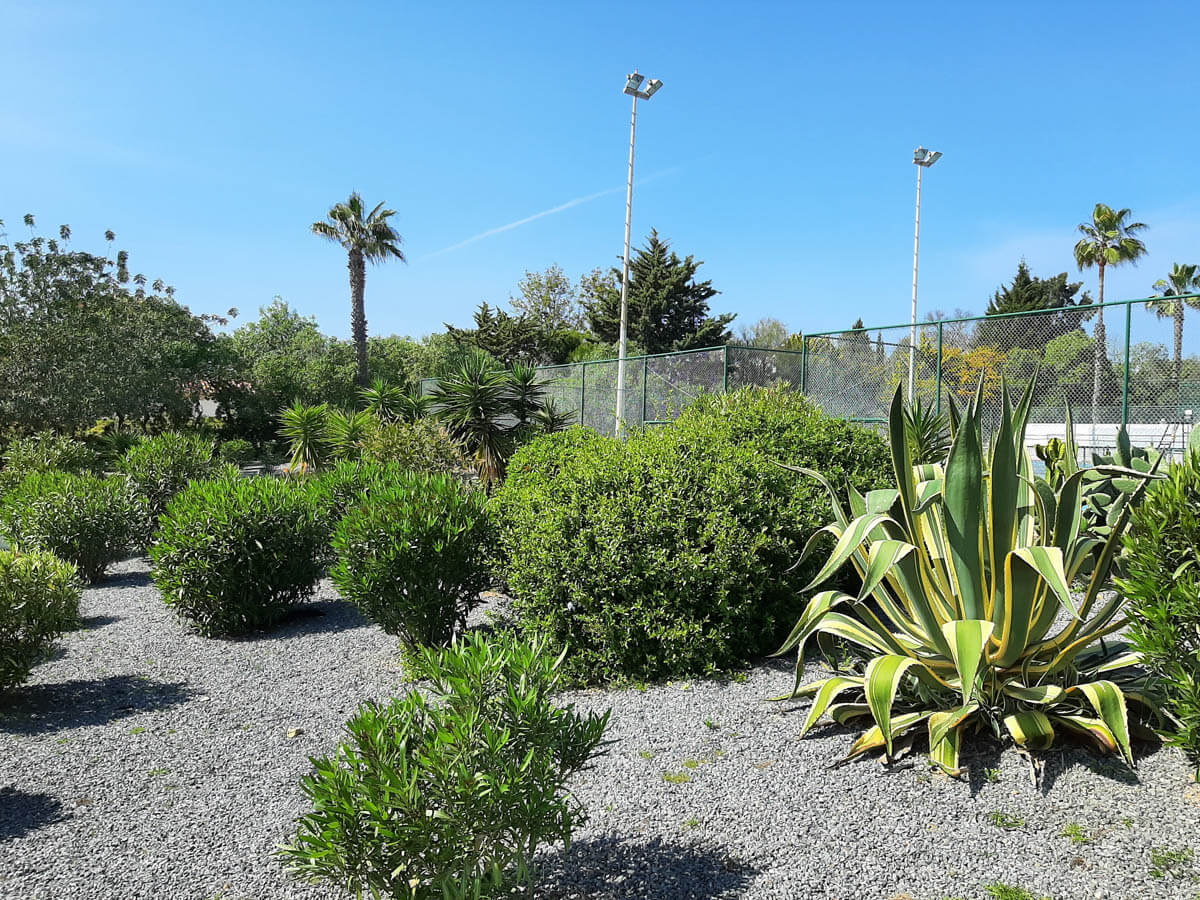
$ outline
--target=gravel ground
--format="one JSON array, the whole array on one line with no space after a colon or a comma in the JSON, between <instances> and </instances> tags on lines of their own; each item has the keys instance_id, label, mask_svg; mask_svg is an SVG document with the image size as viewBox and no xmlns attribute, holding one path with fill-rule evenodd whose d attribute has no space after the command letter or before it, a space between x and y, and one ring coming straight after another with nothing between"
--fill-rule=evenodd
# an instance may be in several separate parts
<instances>
[{"instance_id":1,"label":"gravel ground","mask_svg":"<svg viewBox=\"0 0 1200 900\"><path fill-rule=\"evenodd\" d=\"M538 898L576 898L927 900L986 898L984 886L999 880L1057 900L1195 898L1200 892L1200 863L1179 862L1159 878L1152 875L1154 853L1200 849L1200 791L1176 750L1142 751L1135 779L1123 766L1074 749L1048 755L1041 789L1031 784L1023 757L989 748L970 758L971 779L960 782L931 773L917 758L887 768L872 760L830 769L851 743L851 732L828 726L799 741L800 712L762 700L791 687L786 665L762 665L740 681L679 683L640 690L578 692L571 697L582 708L614 707L610 752L579 778L575 789L593 815L568 852L546 852ZM394 640L368 625L325 584L304 615L255 640L213 641L189 633L161 603L147 577L145 560L131 560L84 596L85 628L66 637L57 658L38 667L29 683L0 697L0 898L334 899L336 892L292 881L269 855L306 806L297 785L311 755L322 755L336 744L342 724L361 700L404 690ZM1012 831L993 824L992 813L1008 816ZM1078 843L1061 833L1073 825Z\"/></svg>"}]
</instances>

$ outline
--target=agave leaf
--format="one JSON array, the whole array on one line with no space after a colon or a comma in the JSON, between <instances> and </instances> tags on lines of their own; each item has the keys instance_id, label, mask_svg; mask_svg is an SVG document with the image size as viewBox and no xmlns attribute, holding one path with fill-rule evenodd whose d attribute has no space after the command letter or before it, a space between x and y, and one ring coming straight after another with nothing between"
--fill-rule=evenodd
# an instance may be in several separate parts
<instances>
[{"instance_id":1,"label":"agave leaf","mask_svg":"<svg viewBox=\"0 0 1200 900\"><path fill-rule=\"evenodd\" d=\"M864 677L864 691L874 719L885 736L885 742L888 756L892 756L891 708L900 682L906 671L918 663L913 657L890 654L872 658L866 669Z\"/></svg>"},{"instance_id":2,"label":"agave leaf","mask_svg":"<svg viewBox=\"0 0 1200 900\"><path fill-rule=\"evenodd\" d=\"M854 598L850 595L834 590L827 590L818 593L811 598L796 625L783 644L772 656L779 656L799 646L799 655L802 660L805 642L816 630L821 618L834 607L848 601L853 602Z\"/></svg>"},{"instance_id":3,"label":"agave leaf","mask_svg":"<svg viewBox=\"0 0 1200 900\"><path fill-rule=\"evenodd\" d=\"M861 688L863 684L863 678L840 676L833 676L819 683L819 687L813 702L800 733L801 738L817 723L837 696L850 688Z\"/></svg>"},{"instance_id":4,"label":"agave leaf","mask_svg":"<svg viewBox=\"0 0 1200 900\"><path fill-rule=\"evenodd\" d=\"M960 680L964 706L971 702L979 667L986 645L993 632L994 626L992 622L983 620L953 620L942 625L942 633L948 643Z\"/></svg>"},{"instance_id":5,"label":"agave leaf","mask_svg":"<svg viewBox=\"0 0 1200 900\"><path fill-rule=\"evenodd\" d=\"M800 560L802 562L810 555L817 539L822 533L827 532L837 535L837 543L829 558L818 573L802 590L807 591L822 583L835 573L860 547L874 529L883 523L891 520L887 515L875 514L860 517L850 522L843 531L842 526L831 524L818 531L807 543Z\"/></svg>"},{"instance_id":6,"label":"agave leaf","mask_svg":"<svg viewBox=\"0 0 1200 900\"><path fill-rule=\"evenodd\" d=\"M891 746L891 742L897 737L929 717L930 711L910 712L895 716L890 723L890 732L886 741L879 726L875 725L870 728L854 742L849 752L842 762L846 762L871 750L887 746Z\"/></svg>"},{"instance_id":7,"label":"agave leaf","mask_svg":"<svg viewBox=\"0 0 1200 900\"><path fill-rule=\"evenodd\" d=\"M1004 605L1005 580L1002 562L1016 546L1018 518L1018 492L1020 484L1018 474L1018 456L1013 440L1010 404L1006 385L1002 385L1002 402L999 429L992 442L991 465L990 476L987 480L989 519L987 533L990 538L989 557L991 561L991 600L997 605ZM970 618L980 618L989 614L989 610Z\"/></svg>"},{"instance_id":8,"label":"agave leaf","mask_svg":"<svg viewBox=\"0 0 1200 900\"><path fill-rule=\"evenodd\" d=\"M1029 686L1025 686L1008 680L1002 686L1003 693L1027 703L1032 703L1040 705L1048 705L1058 702L1065 696L1066 692L1062 687L1050 684Z\"/></svg>"},{"instance_id":9,"label":"agave leaf","mask_svg":"<svg viewBox=\"0 0 1200 900\"><path fill-rule=\"evenodd\" d=\"M1124 694L1116 684L1107 680L1077 684L1067 689L1068 694L1079 692L1084 694L1099 718L1107 727L1109 732L1119 746L1127 762L1132 766L1132 754L1130 745L1127 710Z\"/></svg>"},{"instance_id":10,"label":"agave leaf","mask_svg":"<svg viewBox=\"0 0 1200 900\"><path fill-rule=\"evenodd\" d=\"M979 619L985 616L984 553L986 532L981 522L980 498L983 494L983 456L979 412L982 379L974 401L969 408L953 443L947 460L943 501L950 567L965 619Z\"/></svg>"},{"instance_id":11,"label":"agave leaf","mask_svg":"<svg viewBox=\"0 0 1200 900\"><path fill-rule=\"evenodd\" d=\"M935 743L931 737L929 758L932 762L940 767L947 775L957 778L961 776L964 770L959 765L959 752L962 734L962 728L951 728L946 730L941 740ZM933 719L931 715L930 724L932 725Z\"/></svg>"},{"instance_id":12,"label":"agave leaf","mask_svg":"<svg viewBox=\"0 0 1200 900\"><path fill-rule=\"evenodd\" d=\"M928 722L929 740L931 751L944 741L951 731L957 732L961 724L980 708L978 703L972 702L954 709L936 712L931 715Z\"/></svg>"},{"instance_id":13,"label":"agave leaf","mask_svg":"<svg viewBox=\"0 0 1200 900\"><path fill-rule=\"evenodd\" d=\"M1005 561L1004 574L1007 596L1007 603L997 603L992 611L997 631L997 646L990 657L992 663L1001 667L1013 666L1027 651L1039 619L1039 610L1053 621L1060 604L1065 605L1077 615L1062 568L1061 551L1056 547L1025 547L1012 551ZM1047 591L1057 600L1057 604L1045 602Z\"/></svg>"},{"instance_id":14,"label":"agave leaf","mask_svg":"<svg viewBox=\"0 0 1200 900\"><path fill-rule=\"evenodd\" d=\"M1022 710L1004 717L1005 726L1017 745L1030 750L1049 748L1053 743L1055 735L1051 721L1045 713L1035 710Z\"/></svg>"},{"instance_id":15,"label":"agave leaf","mask_svg":"<svg viewBox=\"0 0 1200 900\"><path fill-rule=\"evenodd\" d=\"M904 404L901 386L897 386L889 411L889 432L892 461L896 478L903 519L911 532L914 518L911 512L916 504L912 452L904 422Z\"/></svg>"},{"instance_id":16,"label":"agave leaf","mask_svg":"<svg viewBox=\"0 0 1200 900\"><path fill-rule=\"evenodd\" d=\"M872 542L868 552L869 562L858 600L864 600L871 596L882 581L899 562L903 558L916 550L913 545L902 541L890 540Z\"/></svg>"},{"instance_id":17,"label":"agave leaf","mask_svg":"<svg viewBox=\"0 0 1200 900\"><path fill-rule=\"evenodd\" d=\"M824 487L830 498L836 522L843 527L851 520L843 506L839 494L821 473L812 469L776 462L777 465L786 470L812 478Z\"/></svg>"},{"instance_id":18,"label":"agave leaf","mask_svg":"<svg viewBox=\"0 0 1200 900\"><path fill-rule=\"evenodd\" d=\"M1119 747L1116 737L1105 723L1099 719L1081 715L1067 714L1057 714L1054 719L1070 730L1095 742L1102 751L1112 753L1118 752Z\"/></svg>"},{"instance_id":19,"label":"agave leaf","mask_svg":"<svg viewBox=\"0 0 1200 900\"><path fill-rule=\"evenodd\" d=\"M845 725L859 718L870 718L870 707L865 703L838 703L829 708L828 713L831 719L840 725Z\"/></svg>"},{"instance_id":20,"label":"agave leaf","mask_svg":"<svg viewBox=\"0 0 1200 900\"><path fill-rule=\"evenodd\" d=\"M908 656L907 649L889 632L877 632L859 620L837 612L829 612L824 617L820 626L820 631L840 637L871 650L903 656Z\"/></svg>"}]
</instances>

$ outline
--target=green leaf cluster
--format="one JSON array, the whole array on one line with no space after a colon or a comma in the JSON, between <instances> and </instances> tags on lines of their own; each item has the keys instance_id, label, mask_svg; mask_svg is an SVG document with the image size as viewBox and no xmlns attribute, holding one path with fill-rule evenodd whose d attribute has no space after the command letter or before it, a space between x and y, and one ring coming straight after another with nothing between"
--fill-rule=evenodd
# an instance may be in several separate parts
<instances>
[{"instance_id":1,"label":"green leaf cluster","mask_svg":"<svg viewBox=\"0 0 1200 900\"><path fill-rule=\"evenodd\" d=\"M1132 517L1132 527L1124 539L1123 576L1118 582L1129 598L1130 640L1160 679L1176 723L1172 739L1200 769L1200 454L1193 449L1182 463L1170 466L1164 480L1154 485Z\"/></svg>"},{"instance_id":2,"label":"green leaf cluster","mask_svg":"<svg viewBox=\"0 0 1200 900\"><path fill-rule=\"evenodd\" d=\"M119 469L127 477L137 509L137 521L135 527L135 544L140 547L146 547L160 517L166 509L168 502L193 480L209 477L214 469L214 441L199 434L169 432L145 440L130 448L120 462Z\"/></svg>"},{"instance_id":3,"label":"green leaf cluster","mask_svg":"<svg viewBox=\"0 0 1200 900\"><path fill-rule=\"evenodd\" d=\"M515 610L528 633L548 633L556 647L571 646L570 671L588 682L616 679L649 680L735 668L774 646L799 608L794 592L815 572L815 565L793 570L793 550L820 528L831 508L818 487L793 480L774 460L821 464L864 489L878 485L886 467L886 445L875 434L823 415L800 395L786 390L748 389L725 395L702 397L672 425L636 433L621 442L578 427L534 440L515 454L506 480L495 499L500 548L500 571L514 597Z\"/></svg>"},{"instance_id":4,"label":"green leaf cluster","mask_svg":"<svg viewBox=\"0 0 1200 900\"><path fill-rule=\"evenodd\" d=\"M0 496L18 485L26 475L37 472L61 471L79 474L94 471L98 463L97 454L87 443L52 431L44 430L30 435L17 438L10 442L5 451L3 467L0 471Z\"/></svg>"},{"instance_id":5,"label":"green leaf cluster","mask_svg":"<svg viewBox=\"0 0 1200 900\"><path fill-rule=\"evenodd\" d=\"M311 491L304 482L268 477L249 478L225 477L193 482L169 503L150 546L152 577L166 604L208 636L238 635L269 626L280 620L293 605L309 597L322 571L324 532Z\"/></svg>"},{"instance_id":6,"label":"green leaf cluster","mask_svg":"<svg viewBox=\"0 0 1200 900\"><path fill-rule=\"evenodd\" d=\"M0 689L15 686L25 680L34 666L46 657L57 637L78 624L81 587L75 567L48 552L0 549Z\"/></svg>"},{"instance_id":7,"label":"green leaf cluster","mask_svg":"<svg viewBox=\"0 0 1200 900\"><path fill-rule=\"evenodd\" d=\"M550 698L560 685L562 659L548 654L543 640L526 643L511 638L487 639L473 632L445 650L421 650L420 668L431 678L431 699L416 689L386 705L365 703L347 724L348 738L332 756L313 760L314 772L303 779L302 789L315 808L299 820L296 840L279 851L285 866L308 880L329 880L353 894L420 900L468 900L531 885L533 857L540 846L560 841L569 845L572 831L585 822L586 813L566 787L569 778L598 754L609 717L556 706Z\"/></svg>"},{"instance_id":8,"label":"green leaf cluster","mask_svg":"<svg viewBox=\"0 0 1200 900\"><path fill-rule=\"evenodd\" d=\"M76 565L82 578L89 582L98 582L109 565L125 557L131 547L138 514L123 476L102 477L50 470L29 474L0 501L0 533L10 542L27 550L44 550Z\"/></svg>"},{"instance_id":9,"label":"green leaf cluster","mask_svg":"<svg viewBox=\"0 0 1200 900\"><path fill-rule=\"evenodd\" d=\"M1123 640L1104 640L1126 628L1122 596L1109 594L1111 567L1130 513L1151 475L1129 468L1112 472L1140 484L1103 539L1089 532L1084 518L1085 472L1074 471L1056 489L1035 480L1023 437L1035 388L1033 381L1015 407L1004 389L999 426L985 446L982 430L982 385L960 421L952 406L955 433L946 465L914 466L898 389L891 407L891 445L896 487L864 494L851 490L849 508L835 503L835 520L822 530L837 539L835 549L806 590L818 586L850 561L863 579L857 595L829 588L814 594L781 651L798 649L794 697L813 696L804 732L827 714L836 722L869 724L849 752L848 759L881 748L891 757L899 744L926 732L931 760L956 774L963 737L978 729L1001 735L1030 750L1048 748L1062 733L1080 736L1132 763L1130 704L1157 714L1135 651ZM817 634L843 639L861 650L861 663L844 672L801 687L806 642ZM1086 584L1077 602L1069 587L1079 579ZM804 474L823 482L821 475L810 470ZM803 559L818 545L810 541Z\"/></svg>"},{"instance_id":10,"label":"green leaf cluster","mask_svg":"<svg viewBox=\"0 0 1200 900\"><path fill-rule=\"evenodd\" d=\"M480 593L488 584L491 525L483 492L471 489L452 476L401 472L378 478L368 491L356 498L338 524L332 541L338 559L330 574L342 595L389 634L400 635L408 644L445 645L464 628L468 614L480 601Z\"/></svg>"}]
</instances>

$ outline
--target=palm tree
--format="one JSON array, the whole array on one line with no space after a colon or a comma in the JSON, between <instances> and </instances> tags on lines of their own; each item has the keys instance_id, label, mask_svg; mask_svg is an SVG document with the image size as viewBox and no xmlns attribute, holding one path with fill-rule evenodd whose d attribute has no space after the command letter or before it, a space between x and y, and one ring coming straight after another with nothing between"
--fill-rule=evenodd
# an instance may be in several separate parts
<instances>
[{"instance_id":1,"label":"palm tree","mask_svg":"<svg viewBox=\"0 0 1200 900\"><path fill-rule=\"evenodd\" d=\"M395 214L395 210L383 209L382 202L367 214L361 196L354 191L345 203L338 203L330 209L326 220L313 223L310 230L315 234L340 244L348 253L351 293L351 329L357 357L356 381L359 387L367 387L369 380L367 353L367 327L364 304L365 278L365 266L367 262L377 262L393 257L405 262L405 257L399 246L403 238L386 221Z\"/></svg>"},{"instance_id":2,"label":"palm tree","mask_svg":"<svg viewBox=\"0 0 1200 900\"><path fill-rule=\"evenodd\" d=\"M1119 265L1124 262L1134 262L1147 252L1144 243L1133 234L1148 227L1143 223L1126 221L1132 212L1127 208L1116 210L1099 202L1094 208L1092 222L1078 225L1078 230L1083 236L1074 247L1074 255L1080 271L1095 266L1098 270L1099 293L1098 318L1095 330L1095 356L1093 394L1093 426L1095 422L1099 405L1102 365L1107 355L1104 319L1104 279L1106 267Z\"/></svg>"},{"instance_id":3,"label":"palm tree","mask_svg":"<svg viewBox=\"0 0 1200 900\"><path fill-rule=\"evenodd\" d=\"M1182 352L1185 308L1200 309L1200 297L1186 295L1200 293L1200 265L1175 263L1168 277L1155 281L1154 288L1163 299L1148 302L1147 306L1160 318L1172 318L1174 327L1173 378L1177 403L1181 403Z\"/></svg>"}]
</instances>

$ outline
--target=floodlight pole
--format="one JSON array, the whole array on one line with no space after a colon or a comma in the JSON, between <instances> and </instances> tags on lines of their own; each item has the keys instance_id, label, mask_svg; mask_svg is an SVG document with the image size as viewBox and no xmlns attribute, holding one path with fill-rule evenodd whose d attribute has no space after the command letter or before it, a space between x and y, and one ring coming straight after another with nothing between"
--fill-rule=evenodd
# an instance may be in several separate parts
<instances>
[{"instance_id":1,"label":"floodlight pole","mask_svg":"<svg viewBox=\"0 0 1200 900\"><path fill-rule=\"evenodd\" d=\"M615 435L621 437L624 431L626 388L627 334L628 328L628 291L630 260L632 201L638 92L633 92L629 155L624 240L623 272L621 289L616 406L615 415Z\"/></svg>"},{"instance_id":2,"label":"floodlight pole","mask_svg":"<svg viewBox=\"0 0 1200 900\"><path fill-rule=\"evenodd\" d=\"M908 401L913 403L915 391L915 353L916 347L919 245L921 194L923 170L936 162L942 156L940 152L927 151L920 146L914 153L913 163L918 166L915 223L910 334L910 346L908 366Z\"/></svg>"},{"instance_id":3,"label":"floodlight pole","mask_svg":"<svg viewBox=\"0 0 1200 900\"><path fill-rule=\"evenodd\" d=\"M620 321L618 353L617 391L615 417L615 434L619 437L623 436L625 428L627 343L628 321L628 293L631 245L631 219L636 129L637 103L639 99L648 99L661 87L662 81L650 78L645 91L639 88L645 79L636 71L628 77L624 92L633 97L632 106L625 225L623 267L620 306Z\"/></svg>"}]
</instances>

